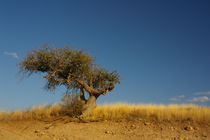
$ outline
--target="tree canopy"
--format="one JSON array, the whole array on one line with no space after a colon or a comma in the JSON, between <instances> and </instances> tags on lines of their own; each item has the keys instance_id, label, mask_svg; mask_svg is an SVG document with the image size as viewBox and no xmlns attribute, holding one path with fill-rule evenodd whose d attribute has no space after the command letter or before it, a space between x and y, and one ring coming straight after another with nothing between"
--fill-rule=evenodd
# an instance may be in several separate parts
<instances>
[{"instance_id":1,"label":"tree canopy","mask_svg":"<svg viewBox=\"0 0 210 140\"><path fill-rule=\"evenodd\" d=\"M63 85L67 87L67 89L74 89L88 92L91 95L99 96L113 90L115 85L120 83L120 74L115 71L109 71L105 69L100 67L94 63L95 61L93 57L83 50L73 49L69 47L59 48L52 48L47 46L42 48L38 50L34 50L27 54L23 61L19 63L20 68L20 72L30 75L34 73L43 73L46 75L43 77L47 79L46 88L52 90L56 89L56 87Z\"/></svg>"}]
</instances>

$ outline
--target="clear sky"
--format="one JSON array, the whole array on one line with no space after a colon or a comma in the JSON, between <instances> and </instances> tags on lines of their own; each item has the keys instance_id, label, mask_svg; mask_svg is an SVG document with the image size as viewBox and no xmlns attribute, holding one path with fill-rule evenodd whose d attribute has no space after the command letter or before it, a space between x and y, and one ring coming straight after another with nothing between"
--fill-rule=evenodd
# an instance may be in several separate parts
<instances>
[{"instance_id":1,"label":"clear sky","mask_svg":"<svg viewBox=\"0 0 210 140\"><path fill-rule=\"evenodd\" d=\"M117 86L115 90L106 96L100 96L98 103L128 102L131 103L153 103L157 104L184 103L192 103L210 106L210 18L210 0L120 0L32 0L1 0L0 3L0 104L0 110L11 110L31 107L35 105L59 102L63 89L58 89L53 93L45 91L43 88L45 81L41 75L34 75L27 79L21 80L17 75L19 68L16 64L21 61L28 52L35 49L39 49L42 45L47 43L52 46L61 47L69 45L75 48L87 50L90 54L96 58L96 63L110 70L117 70L121 75L121 84Z\"/></svg>"}]
</instances>

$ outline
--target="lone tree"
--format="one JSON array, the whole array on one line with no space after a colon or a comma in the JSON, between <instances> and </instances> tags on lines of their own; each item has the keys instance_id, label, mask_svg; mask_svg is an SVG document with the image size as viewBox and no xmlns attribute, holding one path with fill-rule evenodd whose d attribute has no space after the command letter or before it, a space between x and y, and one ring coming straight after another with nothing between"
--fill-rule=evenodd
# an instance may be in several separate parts
<instances>
[{"instance_id":1,"label":"lone tree","mask_svg":"<svg viewBox=\"0 0 210 140\"><path fill-rule=\"evenodd\" d=\"M29 76L34 73L44 73L47 81L46 85L47 89L53 90L57 87L63 85L69 90L73 90L79 91L80 100L83 102L83 114L89 114L96 106L96 102L97 98L101 95L105 95L106 94L114 89L114 85L120 83L119 74L115 71L109 71L103 68L98 67L98 65L94 64L94 59L89 54L82 50L72 49L68 47L62 48L51 48L47 46L42 48L38 50L35 50L27 54L27 55L23 61L19 63L20 68L20 72L28 75ZM89 95L87 100L85 94Z\"/></svg>"}]
</instances>

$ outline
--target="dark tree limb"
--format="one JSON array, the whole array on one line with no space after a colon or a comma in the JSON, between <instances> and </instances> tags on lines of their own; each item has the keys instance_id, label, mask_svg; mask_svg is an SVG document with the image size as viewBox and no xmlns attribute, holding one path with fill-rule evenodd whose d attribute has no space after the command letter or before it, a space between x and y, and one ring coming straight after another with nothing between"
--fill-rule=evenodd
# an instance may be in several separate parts
<instances>
[{"instance_id":1,"label":"dark tree limb","mask_svg":"<svg viewBox=\"0 0 210 140\"><path fill-rule=\"evenodd\" d=\"M88 84L81 80L77 79L74 79L82 86L83 86L84 89L91 94L96 95L102 95L102 94L104 95L108 92L106 91L111 91L115 88L113 87L110 88L110 86L107 86L102 89L97 89L91 88Z\"/></svg>"},{"instance_id":2,"label":"dark tree limb","mask_svg":"<svg viewBox=\"0 0 210 140\"><path fill-rule=\"evenodd\" d=\"M82 87L80 90L80 98L82 102L86 103L87 101L85 97L84 89Z\"/></svg>"}]
</instances>

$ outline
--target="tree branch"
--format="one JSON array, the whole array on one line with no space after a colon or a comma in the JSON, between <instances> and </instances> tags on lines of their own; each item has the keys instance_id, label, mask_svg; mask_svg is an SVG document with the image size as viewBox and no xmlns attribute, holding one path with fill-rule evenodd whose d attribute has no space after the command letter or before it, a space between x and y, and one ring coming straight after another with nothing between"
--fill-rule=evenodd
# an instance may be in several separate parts
<instances>
[{"instance_id":1,"label":"tree branch","mask_svg":"<svg viewBox=\"0 0 210 140\"><path fill-rule=\"evenodd\" d=\"M83 88L81 88L80 91L80 99L86 103L87 101L85 97Z\"/></svg>"},{"instance_id":2,"label":"tree branch","mask_svg":"<svg viewBox=\"0 0 210 140\"><path fill-rule=\"evenodd\" d=\"M78 79L74 79L82 86L83 86L84 89L91 94L100 95L102 94L105 95L107 91L111 91L113 88L111 90L109 86L106 87L102 89L96 89L92 88L87 84L83 81Z\"/></svg>"}]
</instances>

